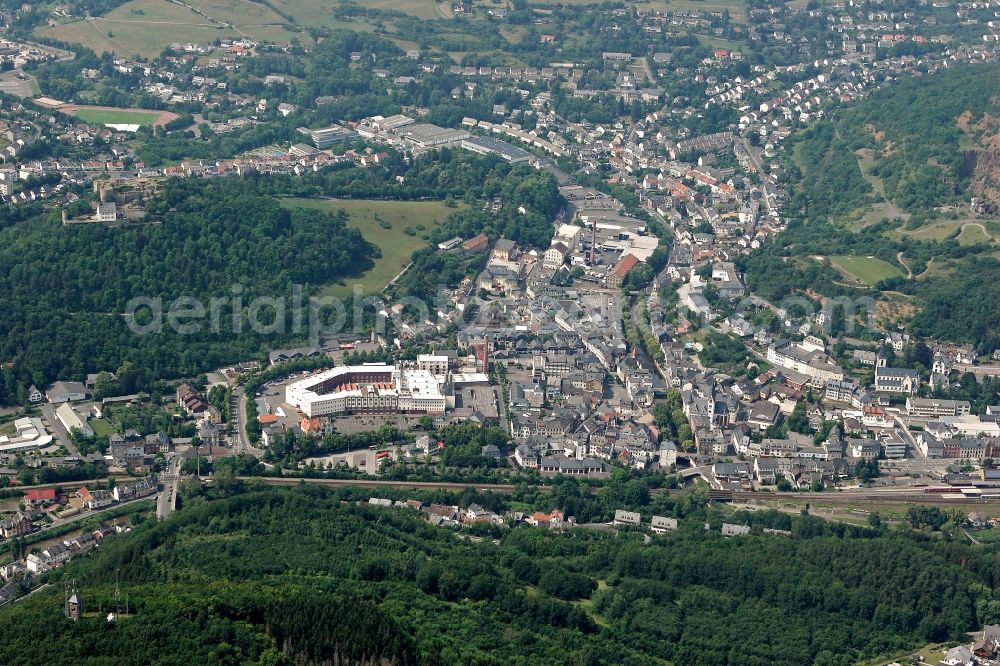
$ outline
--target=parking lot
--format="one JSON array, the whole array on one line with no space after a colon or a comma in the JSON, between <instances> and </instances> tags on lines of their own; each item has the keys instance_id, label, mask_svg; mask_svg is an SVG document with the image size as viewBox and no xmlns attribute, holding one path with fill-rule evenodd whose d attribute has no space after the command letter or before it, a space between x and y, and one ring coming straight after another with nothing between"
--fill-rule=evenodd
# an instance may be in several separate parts
<instances>
[{"instance_id":1,"label":"parking lot","mask_svg":"<svg viewBox=\"0 0 1000 666\"><path fill-rule=\"evenodd\" d=\"M377 455L378 451L363 449L333 455L314 458L309 458L306 462L310 462L319 467L336 466L341 463L346 463L349 467L373 474L378 473L378 460ZM396 459L395 449L389 449L389 459Z\"/></svg>"},{"instance_id":2,"label":"parking lot","mask_svg":"<svg viewBox=\"0 0 1000 666\"><path fill-rule=\"evenodd\" d=\"M334 419L335 425L338 432L346 434L376 430L387 424L395 425L402 431L407 431L419 425L419 415L383 414L365 414L339 417Z\"/></svg>"},{"instance_id":3,"label":"parking lot","mask_svg":"<svg viewBox=\"0 0 1000 666\"><path fill-rule=\"evenodd\" d=\"M285 403L285 388L288 383L298 380L300 376L295 376L285 380L266 385L262 389L261 395L255 398L259 415L272 414L277 416L279 421L287 427L298 426L301 418L295 408Z\"/></svg>"}]
</instances>

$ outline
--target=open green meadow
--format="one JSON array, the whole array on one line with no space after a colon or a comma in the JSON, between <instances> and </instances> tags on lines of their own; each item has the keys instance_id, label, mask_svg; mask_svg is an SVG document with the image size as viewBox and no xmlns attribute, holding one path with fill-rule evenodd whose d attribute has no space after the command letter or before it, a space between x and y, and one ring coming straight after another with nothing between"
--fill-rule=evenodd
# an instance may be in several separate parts
<instances>
[{"instance_id":1,"label":"open green meadow","mask_svg":"<svg viewBox=\"0 0 1000 666\"><path fill-rule=\"evenodd\" d=\"M377 293L407 266L414 251L425 246L428 242L421 238L458 209L448 207L441 201L402 202L398 201L288 198L281 201L284 207L316 208L333 212L343 208L349 216L348 225L360 230L364 238L379 248L382 256L374 260L374 266L355 282L361 285L365 294ZM351 284L332 284L325 290L326 294L341 297L350 295L352 291ZM414 235L407 234L409 229Z\"/></svg>"},{"instance_id":2,"label":"open green meadow","mask_svg":"<svg viewBox=\"0 0 1000 666\"><path fill-rule=\"evenodd\" d=\"M94 433L98 437L106 437L110 435L112 431L111 424L105 419L102 418L98 419L90 419L89 424Z\"/></svg>"},{"instance_id":3,"label":"open green meadow","mask_svg":"<svg viewBox=\"0 0 1000 666\"><path fill-rule=\"evenodd\" d=\"M835 267L862 282L872 285L886 278L903 276L903 272L898 268L878 258L840 255L835 255L830 257L831 262Z\"/></svg>"}]
</instances>

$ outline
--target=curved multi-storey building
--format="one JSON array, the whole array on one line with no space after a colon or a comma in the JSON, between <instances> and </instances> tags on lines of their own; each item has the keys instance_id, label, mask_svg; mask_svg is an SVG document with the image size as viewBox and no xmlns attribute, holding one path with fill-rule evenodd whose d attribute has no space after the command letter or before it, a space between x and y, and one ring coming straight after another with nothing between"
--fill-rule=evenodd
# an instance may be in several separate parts
<instances>
[{"instance_id":1,"label":"curved multi-storey building","mask_svg":"<svg viewBox=\"0 0 1000 666\"><path fill-rule=\"evenodd\" d=\"M364 364L353 366L343 366L321 372L286 386L286 402L296 407L309 418L331 415L359 413L389 413L400 412L438 414L444 414L446 401L437 378L428 370L381 364Z\"/></svg>"}]
</instances>

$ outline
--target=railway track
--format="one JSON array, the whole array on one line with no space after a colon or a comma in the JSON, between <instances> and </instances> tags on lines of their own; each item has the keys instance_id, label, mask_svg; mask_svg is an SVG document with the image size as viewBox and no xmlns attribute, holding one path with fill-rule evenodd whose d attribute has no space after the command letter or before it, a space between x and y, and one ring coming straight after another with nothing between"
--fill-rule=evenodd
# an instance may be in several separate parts
<instances>
[{"instance_id":1,"label":"railway track","mask_svg":"<svg viewBox=\"0 0 1000 666\"><path fill-rule=\"evenodd\" d=\"M291 477L237 477L241 480L257 482L275 486L294 486L300 483L305 483L337 487L394 488L417 490L464 490L468 488L473 488L480 492L496 492L509 493L515 491L518 486L511 484L473 483L445 482L399 481L363 479L314 479ZM536 486L540 491L550 491L552 486Z\"/></svg>"},{"instance_id":2,"label":"railway track","mask_svg":"<svg viewBox=\"0 0 1000 666\"><path fill-rule=\"evenodd\" d=\"M835 504L845 505L860 504L941 504L959 506L979 506L1000 503L1000 499L987 499L967 497L960 495L866 491L816 493L731 491L710 490L708 494L710 500L724 502L736 501L743 503L757 501L795 500L824 505ZM274 486L291 486L306 483L337 487L394 488L418 490L463 490L469 488L482 492L512 493L518 486L510 484L404 481L388 481L368 479L322 479L255 477L239 477L245 481L255 481ZM681 494L683 489L653 489L650 494ZM550 492L553 486L541 485L536 487L539 491Z\"/></svg>"}]
</instances>

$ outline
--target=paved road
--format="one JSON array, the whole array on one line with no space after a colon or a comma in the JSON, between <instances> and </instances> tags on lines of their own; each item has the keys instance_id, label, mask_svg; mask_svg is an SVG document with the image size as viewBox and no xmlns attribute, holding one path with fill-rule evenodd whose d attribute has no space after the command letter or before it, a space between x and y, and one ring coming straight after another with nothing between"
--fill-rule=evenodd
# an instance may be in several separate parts
<instances>
[{"instance_id":1,"label":"paved road","mask_svg":"<svg viewBox=\"0 0 1000 666\"><path fill-rule=\"evenodd\" d=\"M179 479L180 479L180 466L181 462L180 457L174 457L168 459L166 468L160 477L161 482L163 486L157 497L157 517L160 521L166 519L176 508L176 502Z\"/></svg>"},{"instance_id":2,"label":"paved road","mask_svg":"<svg viewBox=\"0 0 1000 666\"><path fill-rule=\"evenodd\" d=\"M236 442L234 447L236 454L243 453L248 453L258 458L262 458L265 452L264 450L252 446L249 441L246 428L247 420L245 392L243 386L238 386L233 389L232 399L235 404L235 409L231 411L231 418L235 418Z\"/></svg>"},{"instance_id":3,"label":"paved road","mask_svg":"<svg viewBox=\"0 0 1000 666\"><path fill-rule=\"evenodd\" d=\"M55 488L64 490L75 489L85 486L90 486L96 484L104 484L111 479L124 479L131 478L126 475L110 475L112 476L93 479L44 484L26 485L16 485L2 488L8 490L14 489L26 492L30 490Z\"/></svg>"},{"instance_id":4,"label":"paved road","mask_svg":"<svg viewBox=\"0 0 1000 666\"><path fill-rule=\"evenodd\" d=\"M232 396L232 402L234 402L236 407L235 413L236 447L238 453L250 447L246 431L247 416L246 409L245 391L242 386L238 386L233 389Z\"/></svg>"},{"instance_id":5,"label":"paved road","mask_svg":"<svg viewBox=\"0 0 1000 666\"><path fill-rule=\"evenodd\" d=\"M638 59L642 67L650 85L659 89L654 75L649 65L647 57L643 57Z\"/></svg>"},{"instance_id":6,"label":"paved road","mask_svg":"<svg viewBox=\"0 0 1000 666\"><path fill-rule=\"evenodd\" d=\"M893 419L898 425L897 430L906 444L914 459L920 459L926 463L926 458L918 447L914 437L909 431L907 423L897 415Z\"/></svg>"},{"instance_id":7,"label":"paved road","mask_svg":"<svg viewBox=\"0 0 1000 666\"><path fill-rule=\"evenodd\" d=\"M41 410L44 417L50 428L55 435L57 440L66 448L70 455L75 456L79 456L79 452L74 443L71 436L61 422L56 418L55 407L49 403L42 403Z\"/></svg>"},{"instance_id":8,"label":"paved road","mask_svg":"<svg viewBox=\"0 0 1000 666\"><path fill-rule=\"evenodd\" d=\"M46 588L52 585L50 583L46 583L32 590L24 595L8 602L9 603L13 604L25 599Z\"/></svg>"},{"instance_id":9,"label":"paved road","mask_svg":"<svg viewBox=\"0 0 1000 666\"><path fill-rule=\"evenodd\" d=\"M739 136L736 140L740 142L751 160L755 168L762 178L765 176L759 155L748 142L745 138ZM765 180L762 180L761 190L763 195L761 198L769 215L773 212L771 203L771 199L767 194L771 192Z\"/></svg>"}]
</instances>

